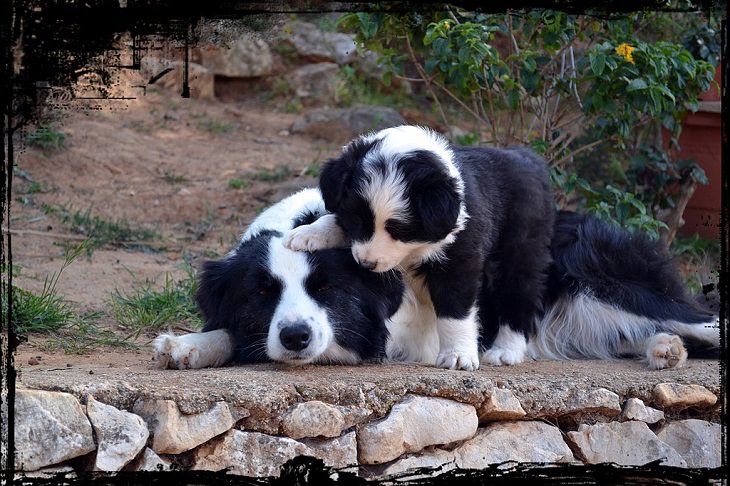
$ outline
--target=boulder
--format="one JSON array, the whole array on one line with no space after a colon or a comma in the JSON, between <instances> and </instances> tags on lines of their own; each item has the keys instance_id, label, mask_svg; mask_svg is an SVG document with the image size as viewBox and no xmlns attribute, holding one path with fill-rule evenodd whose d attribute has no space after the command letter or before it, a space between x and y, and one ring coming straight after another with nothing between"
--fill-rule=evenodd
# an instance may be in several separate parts
<instances>
[{"instance_id":1,"label":"boulder","mask_svg":"<svg viewBox=\"0 0 730 486\"><path fill-rule=\"evenodd\" d=\"M124 411L97 401L90 394L87 398L87 414L95 432L98 444L95 466L95 470L112 472L121 470L127 464L132 461L145 446L149 432L143 419L137 415Z\"/></svg>"},{"instance_id":2,"label":"boulder","mask_svg":"<svg viewBox=\"0 0 730 486\"><path fill-rule=\"evenodd\" d=\"M334 32L324 32L310 22L294 21L289 23L282 28L279 36L280 40L291 44L299 56L309 61L315 62L330 61L340 65L353 62L357 58L356 45L353 35Z\"/></svg>"},{"instance_id":3,"label":"boulder","mask_svg":"<svg viewBox=\"0 0 730 486\"><path fill-rule=\"evenodd\" d=\"M216 402L207 411L197 414L185 415L181 413L173 400L151 400L140 399L134 404L133 412L144 418L153 436L152 448L156 453L175 454L187 451L232 428L235 422L228 406L225 402Z\"/></svg>"},{"instance_id":4,"label":"boulder","mask_svg":"<svg viewBox=\"0 0 730 486\"><path fill-rule=\"evenodd\" d=\"M657 433L657 437L677 451L691 468L713 468L721 466L721 425L697 419L687 419L668 423Z\"/></svg>"},{"instance_id":5,"label":"boulder","mask_svg":"<svg viewBox=\"0 0 730 486\"><path fill-rule=\"evenodd\" d=\"M201 65L216 75L237 78L247 78L264 76L273 73L273 60L269 46L265 41L252 37L245 36L240 38L227 47L221 47L213 45L202 46L197 49Z\"/></svg>"},{"instance_id":6,"label":"boulder","mask_svg":"<svg viewBox=\"0 0 730 486\"><path fill-rule=\"evenodd\" d=\"M172 463L169 459L161 457L150 448L146 447L141 455L129 465L128 469L131 471L164 471L172 469Z\"/></svg>"},{"instance_id":7,"label":"boulder","mask_svg":"<svg viewBox=\"0 0 730 486\"><path fill-rule=\"evenodd\" d=\"M394 406L386 418L360 427L358 431L359 459L361 464L376 464L390 461L407 452L416 452L430 445L446 444L471 438L477 430L478 422L476 411L473 406L446 399L410 395Z\"/></svg>"},{"instance_id":8,"label":"boulder","mask_svg":"<svg viewBox=\"0 0 730 486\"><path fill-rule=\"evenodd\" d=\"M687 463L677 451L669 445L658 438L648 427L646 423L637 421L613 422L593 425L581 424L577 431L567 432L568 439L588 464L611 462L621 465L643 465L653 461L660 460L663 465L687 467Z\"/></svg>"},{"instance_id":9,"label":"boulder","mask_svg":"<svg viewBox=\"0 0 730 486\"><path fill-rule=\"evenodd\" d=\"M17 389L15 397L15 470L32 471L90 453L96 449L92 433L92 428L81 405L75 397L66 393L35 390Z\"/></svg>"},{"instance_id":10,"label":"boulder","mask_svg":"<svg viewBox=\"0 0 730 486\"><path fill-rule=\"evenodd\" d=\"M336 143L345 143L362 134L404 124L407 122L396 110L388 107L368 106L359 106L351 108L320 108L311 110L295 120L290 129L291 133L305 134Z\"/></svg>"},{"instance_id":11,"label":"boulder","mask_svg":"<svg viewBox=\"0 0 730 486\"><path fill-rule=\"evenodd\" d=\"M141 61L141 74L146 84L152 83L152 85L171 90L179 94L183 92L184 65L183 61L171 60L145 56ZM215 99L214 74L203 66L190 62L188 66L188 83L191 98L202 99ZM172 70L157 78L167 69Z\"/></svg>"},{"instance_id":12,"label":"boulder","mask_svg":"<svg viewBox=\"0 0 730 486\"><path fill-rule=\"evenodd\" d=\"M615 417L621 413L620 397L615 393L604 388L598 388L590 390L575 390L571 395L566 402L566 413L597 413L611 417Z\"/></svg>"},{"instance_id":13,"label":"boulder","mask_svg":"<svg viewBox=\"0 0 730 486\"><path fill-rule=\"evenodd\" d=\"M296 95L309 101L323 103L333 103L336 99L336 92L339 69L337 64L326 62L321 63L309 64L301 67L289 73L290 83L294 87Z\"/></svg>"}]
</instances>

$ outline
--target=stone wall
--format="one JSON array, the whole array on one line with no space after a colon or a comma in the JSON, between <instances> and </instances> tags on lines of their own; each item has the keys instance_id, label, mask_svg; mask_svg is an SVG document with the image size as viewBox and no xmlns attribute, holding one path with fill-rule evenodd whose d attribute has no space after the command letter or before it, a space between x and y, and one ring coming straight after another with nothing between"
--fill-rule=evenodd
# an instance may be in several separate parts
<instances>
[{"instance_id":1,"label":"stone wall","mask_svg":"<svg viewBox=\"0 0 730 486\"><path fill-rule=\"evenodd\" d=\"M182 413L175 400L140 395L123 401L132 405L123 410L87 392L72 394L64 392L18 388L15 401L15 468L33 476L66 472L77 474L85 471L228 470L230 474L259 477L278 476L285 462L302 455L322 459L327 466L340 468L366 478L382 478L403 473L414 468L437 468L436 475L456 468L480 469L508 461L546 463L643 465L653 461L683 468L714 468L720 466L721 425L717 422L717 396L703 386L677 383L658 383L644 400L635 397L623 398L604 387L577 389L547 414L524 411L522 400L509 389L497 386L483 389L478 405L460 400L407 392L388 409L378 411L362 405L345 405L307 398L282 407L268 406L270 416L253 415L251 410L224 400L214 401L197 413Z\"/></svg>"}]
</instances>

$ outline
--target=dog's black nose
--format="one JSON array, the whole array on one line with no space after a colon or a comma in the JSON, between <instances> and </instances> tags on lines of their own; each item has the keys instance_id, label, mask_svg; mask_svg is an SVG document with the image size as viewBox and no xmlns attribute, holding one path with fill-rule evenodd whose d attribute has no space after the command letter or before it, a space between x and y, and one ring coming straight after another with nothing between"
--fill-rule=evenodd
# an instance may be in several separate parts
<instances>
[{"instance_id":1,"label":"dog's black nose","mask_svg":"<svg viewBox=\"0 0 730 486\"><path fill-rule=\"evenodd\" d=\"M360 260L359 263L362 267L368 270L371 270L375 268L378 262L366 260Z\"/></svg>"},{"instance_id":2,"label":"dog's black nose","mask_svg":"<svg viewBox=\"0 0 730 486\"><path fill-rule=\"evenodd\" d=\"M310 342L311 338L311 328L306 324L295 324L284 327L280 332L280 341L285 348L291 351L300 351L306 348Z\"/></svg>"}]
</instances>

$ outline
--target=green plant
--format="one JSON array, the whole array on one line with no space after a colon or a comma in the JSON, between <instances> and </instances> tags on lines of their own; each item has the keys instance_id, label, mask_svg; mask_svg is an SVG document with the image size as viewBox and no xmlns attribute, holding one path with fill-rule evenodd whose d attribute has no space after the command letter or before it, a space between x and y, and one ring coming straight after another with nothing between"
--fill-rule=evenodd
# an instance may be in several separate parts
<instances>
[{"instance_id":1,"label":"green plant","mask_svg":"<svg viewBox=\"0 0 730 486\"><path fill-rule=\"evenodd\" d=\"M60 269L44 279L43 289L38 295L14 285L12 289L12 325L18 334L25 334L33 332L49 333L57 330L77 319L76 315L72 306L69 302L57 293L57 286L62 273L78 256L84 249L85 243L77 246L74 250L67 253ZM2 317L4 321L7 314L7 299L2 299ZM2 278L5 279L5 271Z\"/></svg>"},{"instance_id":2,"label":"green plant","mask_svg":"<svg viewBox=\"0 0 730 486\"><path fill-rule=\"evenodd\" d=\"M91 214L91 207L84 212L78 211L73 212L63 207L55 207L43 204L42 209L45 213L58 217L62 223L68 226L71 232L88 236L88 245L84 248L88 251L107 245L132 246L136 242L159 238L160 234L153 230L133 226L124 219L109 221Z\"/></svg>"},{"instance_id":3,"label":"green plant","mask_svg":"<svg viewBox=\"0 0 730 486\"><path fill-rule=\"evenodd\" d=\"M110 304L115 317L119 325L131 331L130 337L135 338L145 332L158 331L166 327L174 325L183 325L197 328L202 325L201 317L197 308L194 298L197 287L197 281L194 270L191 265L186 263L185 268L187 274L185 278L175 281L168 272L165 276L165 280L161 289L155 288L154 281L137 282L137 286L128 292L117 290L113 292Z\"/></svg>"},{"instance_id":4,"label":"green plant","mask_svg":"<svg viewBox=\"0 0 730 486\"><path fill-rule=\"evenodd\" d=\"M280 182L288 179L292 177L292 171L288 165L283 165L273 169L269 169L267 168L259 170L256 174L253 175L253 179L260 181L267 182Z\"/></svg>"},{"instance_id":5,"label":"green plant","mask_svg":"<svg viewBox=\"0 0 730 486\"><path fill-rule=\"evenodd\" d=\"M249 181L236 178L231 178L228 182L228 187L231 189L237 190L251 186Z\"/></svg>"},{"instance_id":6,"label":"green plant","mask_svg":"<svg viewBox=\"0 0 730 486\"><path fill-rule=\"evenodd\" d=\"M58 330L47 340L42 343L41 348L48 351L62 350L65 354L86 354L102 346L132 349L139 349L139 345L131 341L129 336L121 336L108 329L103 328L94 323L103 315L97 311L92 311L80 316L76 319Z\"/></svg>"},{"instance_id":7,"label":"green plant","mask_svg":"<svg viewBox=\"0 0 730 486\"><path fill-rule=\"evenodd\" d=\"M214 119L210 118L206 115L197 115L192 118L197 118L196 124L197 128L203 130L212 134L217 135L223 134L229 132L235 128L235 125L229 123Z\"/></svg>"},{"instance_id":8,"label":"green plant","mask_svg":"<svg viewBox=\"0 0 730 486\"><path fill-rule=\"evenodd\" d=\"M33 132L26 136L25 141L29 146L37 147L47 151L60 150L65 148L66 135L64 133L45 125L42 125Z\"/></svg>"},{"instance_id":9,"label":"green plant","mask_svg":"<svg viewBox=\"0 0 730 486\"><path fill-rule=\"evenodd\" d=\"M649 14L639 13L604 20L549 10L509 11L504 14L484 14L448 7L438 10L403 14L377 13L355 13L344 16L340 25L354 32L362 46L378 52L390 75L383 77L386 86L394 76L422 84L431 97L445 125L450 126L448 105L457 106L461 115L470 114L477 126L477 133L495 146L523 145L534 147L554 168L566 173L576 172L572 166L577 159L591 157L599 148L624 159L619 165L624 165L646 145L660 146L661 126L668 128L676 145L684 115L698 108L698 95L710 86L715 72L711 64L694 58L678 41L679 33L671 40L643 40L636 27L644 24ZM619 200L622 206L636 210L626 221L638 218L649 228L661 228L667 241L671 241L681 215L670 211L661 216L670 226L651 223L660 213L654 205L643 204L643 209L627 195ZM577 199L604 197L607 205L617 203L615 190L628 194L635 192L627 176L623 181L596 181L601 189ZM691 176L681 188L677 200L684 200L702 178ZM657 191L665 206L670 206L675 188L663 185ZM415 79L406 77L406 64L415 68ZM673 162L666 169L680 165L672 151L666 154ZM594 205L593 209L607 215L604 206ZM615 188L617 182L625 184L625 191Z\"/></svg>"},{"instance_id":10,"label":"green plant","mask_svg":"<svg viewBox=\"0 0 730 486\"><path fill-rule=\"evenodd\" d=\"M301 113L304 107L302 103L299 99L293 98L285 101L283 106L283 110L287 113Z\"/></svg>"}]
</instances>

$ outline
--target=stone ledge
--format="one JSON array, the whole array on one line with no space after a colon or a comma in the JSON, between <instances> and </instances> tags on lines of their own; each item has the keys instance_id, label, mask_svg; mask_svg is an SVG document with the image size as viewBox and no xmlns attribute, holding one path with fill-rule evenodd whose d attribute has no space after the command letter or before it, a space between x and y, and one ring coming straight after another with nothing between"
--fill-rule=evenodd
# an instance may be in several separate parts
<instances>
[{"instance_id":1,"label":"stone ledge","mask_svg":"<svg viewBox=\"0 0 730 486\"><path fill-rule=\"evenodd\" d=\"M41 403L79 401L75 406L90 414L81 404L93 403L96 409L117 408L112 414L139 420L143 435L149 430L148 445L138 444L116 452L114 470L142 470L179 468L212 470L230 468L232 473L260 476L275 475L284 462L301 454L316 457L333 467L348 467L364 477L378 478L420 467L440 467L441 473L457 467L482 469L503 461L593 464L611 461L639 466L660 458L680 467L709 467L719 460L718 419L719 362L694 360L680 370L649 371L638 362L572 362L536 362L505 368L488 367L476 372L449 371L412 365L367 365L356 367L309 366L295 369L274 364L182 371L149 369L145 366L118 368L85 365L49 370L34 368L21 370L17 399L30 393L45 394ZM72 464L79 472L103 463L108 445L96 444L58 457L82 457ZM55 456L34 461L29 470L70 466ZM34 457L34 442L18 438L26 457ZM682 430L693 430L692 444L675 439ZM664 413L663 418L638 414L648 406ZM597 437L603 441L602 448L585 449ZM632 440L652 445L634 452ZM667 402L667 389L679 397ZM31 421L15 430L34 428ZM124 440L111 444L121 448ZM96 437L106 436L100 428ZM94 425L105 423L97 417Z\"/></svg>"}]
</instances>

